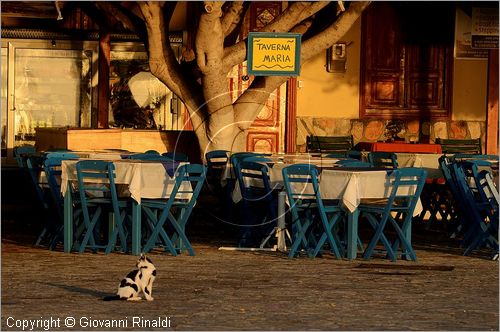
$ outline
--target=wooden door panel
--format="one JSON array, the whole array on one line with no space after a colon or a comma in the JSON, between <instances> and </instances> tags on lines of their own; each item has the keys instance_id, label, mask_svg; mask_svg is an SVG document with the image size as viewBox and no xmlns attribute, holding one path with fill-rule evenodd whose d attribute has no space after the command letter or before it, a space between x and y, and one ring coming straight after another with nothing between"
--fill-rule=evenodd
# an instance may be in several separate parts
<instances>
[{"instance_id":1,"label":"wooden door panel","mask_svg":"<svg viewBox=\"0 0 500 332\"><path fill-rule=\"evenodd\" d=\"M400 80L399 75L378 75L370 78L370 89L371 93L367 104L372 107L378 107L376 106L385 107L397 107L401 105L401 101L400 86L399 82Z\"/></svg>"}]
</instances>

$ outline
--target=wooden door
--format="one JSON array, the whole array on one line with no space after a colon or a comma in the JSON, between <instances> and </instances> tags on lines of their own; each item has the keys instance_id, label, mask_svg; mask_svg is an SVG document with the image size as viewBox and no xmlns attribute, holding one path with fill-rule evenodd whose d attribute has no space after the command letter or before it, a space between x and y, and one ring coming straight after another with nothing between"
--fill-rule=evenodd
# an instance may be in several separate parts
<instances>
[{"instance_id":1,"label":"wooden door","mask_svg":"<svg viewBox=\"0 0 500 332\"><path fill-rule=\"evenodd\" d=\"M361 117L372 117L389 119L398 118L402 119L447 118L450 111L450 103L451 65L452 61L450 48L452 32L449 28L451 13L451 6L441 5L435 9L438 13L427 17L427 27L421 28L421 24L416 27L412 14L424 12L425 7L421 4L378 2L372 4L363 15L363 51L361 90Z\"/></svg>"},{"instance_id":2,"label":"wooden door","mask_svg":"<svg viewBox=\"0 0 500 332\"><path fill-rule=\"evenodd\" d=\"M284 84L273 92L253 123L251 127L247 130L246 141L246 151L269 152L283 152L285 149L285 130L286 108L286 97L287 95L286 84ZM250 30L243 32L245 38L249 31L257 31L270 22L281 13L282 7L282 2L255 2L250 5L248 22L245 26ZM245 81L240 78L247 77L246 62L239 66L239 85L240 91L244 91L252 81L251 79Z\"/></svg>"}]
</instances>

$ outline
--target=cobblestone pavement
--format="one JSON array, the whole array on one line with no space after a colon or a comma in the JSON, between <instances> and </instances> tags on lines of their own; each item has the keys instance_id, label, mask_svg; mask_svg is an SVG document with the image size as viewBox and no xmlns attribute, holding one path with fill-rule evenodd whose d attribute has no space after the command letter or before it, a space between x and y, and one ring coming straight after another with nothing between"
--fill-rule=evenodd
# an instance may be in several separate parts
<instances>
[{"instance_id":1,"label":"cobblestone pavement","mask_svg":"<svg viewBox=\"0 0 500 332\"><path fill-rule=\"evenodd\" d=\"M417 245L418 262L399 261L392 263L381 257L366 261L359 259L354 261L338 260L332 257L287 259L284 254L275 252L253 252L219 251L216 244L195 240L196 257L184 255L175 257L157 252L150 255L159 272L153 291L154 302L101 301L103 296L113 294L120 279L135 266L136 257L122 254L71 254L34 247L4 237L2 241L2 330L22 329L14 325L28 319L35 324L35 330L42 330L50 324L50 329L75 330L106 330L98 325L107 323L122 324L110 330L151 330L154 324L163 324L162 330L495 330L499 330L499 277L498 262L481 257L463 257L458 248L448 248L431 244ZM74 317L75 327L67 327L73 322L69 317Z\"/></svg>"}]
</instances>

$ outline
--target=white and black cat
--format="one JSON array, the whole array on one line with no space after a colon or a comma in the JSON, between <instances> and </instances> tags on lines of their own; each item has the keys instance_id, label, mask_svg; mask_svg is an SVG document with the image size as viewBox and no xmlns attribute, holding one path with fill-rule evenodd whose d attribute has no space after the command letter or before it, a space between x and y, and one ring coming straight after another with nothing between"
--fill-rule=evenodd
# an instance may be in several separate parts
<instances>
[{"instance_id":1,"label":"white and black cat","mask_svg":"<svg viewBox=\"0 0 500 332\"><path fill-rule=\"evenodd\" d=\"M143 294L145 299L149 301L153 301L152 292L153 281L154 281L157 273L155 267L150 259L143 254L142 254L136 264L137 269L132 271L120 282L117 293L116 295L104 297L104 301L118 300L139 301L142 299L141 294Z\"/></svg>"}]
</instances>

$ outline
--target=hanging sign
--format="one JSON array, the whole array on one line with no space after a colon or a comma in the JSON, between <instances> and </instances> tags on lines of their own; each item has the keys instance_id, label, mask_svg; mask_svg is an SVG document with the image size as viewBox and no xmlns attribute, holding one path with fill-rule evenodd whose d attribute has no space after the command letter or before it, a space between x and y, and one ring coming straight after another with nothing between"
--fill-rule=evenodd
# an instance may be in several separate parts
<instances>
[{"instance_id":1,"label":"hanging sign","mask_svg":"<svg viewBox=\"0 0 500 332\"><path fill-rule=\"evenodd\" d=\"M499 12L498 8L492 8L472 7L472 27L471 36L472 48L495 49L499 48Z\"/></svg>"},{"instance_id":2,"label":"hanging sign","mask_svg":"<svg viewBox=\"0 0 500 332\"><path fill-rule=\"evenodd\" d=\"M252 75L261 76L275 75L276 76L298 76L300 73L300 62L301 34L291 33L272 33L250 32L248 36L247 54L248 64L248 74Z\"/></svg>"}]
</instances>

